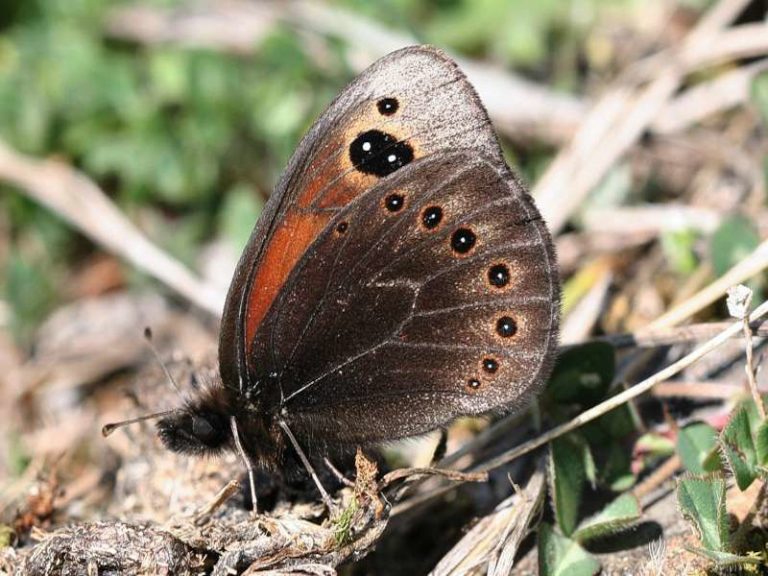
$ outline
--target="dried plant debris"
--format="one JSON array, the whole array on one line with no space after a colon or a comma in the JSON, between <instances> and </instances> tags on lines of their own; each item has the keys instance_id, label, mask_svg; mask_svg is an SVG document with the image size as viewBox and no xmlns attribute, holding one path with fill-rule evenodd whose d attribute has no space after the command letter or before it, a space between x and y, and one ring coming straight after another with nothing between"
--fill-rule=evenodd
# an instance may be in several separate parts
<instances>
[{"instance_id":1,"label":"dried plant debris","mask_svg":"<svg viewBox=\"0 0 768 576\"><path fill-rule=\"evenodd\" d=\"M358 478L353 489L344 490L330 519L318 524L289 516L275 518L261 515L255 518L238 504L224 504L202 523L199 517L174 519L162 525L152 523L140 524L112 521L77 524L48 533L38 530L35 535L40 542L27 551L26 559L17 558L15 573L46 576L88 574L259 574L263 571L284 572L310 570L331 573L340 563L361 558L370 551L387 525L388 507L375 490L376 466L360 454L358 459Z\"/></svg>"}]
</instances>

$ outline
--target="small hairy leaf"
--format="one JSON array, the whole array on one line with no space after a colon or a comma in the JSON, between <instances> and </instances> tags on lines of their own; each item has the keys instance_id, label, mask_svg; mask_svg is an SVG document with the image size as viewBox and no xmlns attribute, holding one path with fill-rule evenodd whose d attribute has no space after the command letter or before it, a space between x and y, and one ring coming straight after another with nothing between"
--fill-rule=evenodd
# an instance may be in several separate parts
<instances>
[{"instance_id":1,"label":"small hairy leaf","mask_svg":"<svg viewBox=\"0 0 768 576\"><path fill-rule=\"evenodd\" d=\"M608 486L613 492L622 492L634 485L636 479L632 469L632 452L627 447L617 443L612 443L608 455L607 459L601 468L600 475L601 482Z\"/></svg>"},{"instance_id":2,"label":"small hairy leaf","mask_svg":"<svg viewBox=\"0 0 768 576\"><path fill-rule=\"evenodd\" d=\"M756 455L758 463L763 466L768 464L768 419L758 426L755 436L755 443Z\"/></svg>"},{"instance_id":3,"label":"small hairy leaf","mask_svg":"<svg viewBox=\"0 0 768 576\"><path fill-rule=\"evenodd\" d=\"M715 551L694 547L685 546L688 550L705 557L714 562L720 567L734 567L743 566L744 564L761 565L764 563L764 559L758 556L744 556L722 551Z\"/></svg>"},{"instance_id":4,"label":"small hairy leaf","mask_svg":"<svg viewBox=\"0 0 768 576\"><path fill-rule=\"evenodd\" d=\"M601 567L597 559L584 550L577 542L556 533L552 527L545 523L541 523L539 529L538 555L539 563L539 575L544 576L592 576L598 573Z\"/></svg>"},{"instance_id":5,"label":"small hairy leaf","mask_svg":"<svg viewBox=\"0 0 768 576\"><path fill-rule=\"evenodd\" d=\"M638 499L632 493L624 493L604 507L601 511L582 522L573 534L573 538L581 543L617 532L627 527L641 517L641 511Z\"/></svg>"},{"instance_id":6,"label":"small hairy leaf","mask_svg":"<svg viewBox=\"0 0 768 576\"><path fill-rule=\"evenodd\" d=\"M696 530L702 544L707 550L725 552L729 549L728 522L725 501L725 492L726 486L725 479L720 475L702 477L692 476L685 476L678 481L677 496L679 507L685 519L691 523Z\"/></svg>"},{"instance_id":7,"label":"small hairy leaf","mask_svg":"<svg viewBox=\"0 0 768 576\"><path fill-rule=\"evenodd\" d=\"M677 450L683 464L688 471L695 474L701 474L712 471L705 468L705 463L709 455L717 447L717 431L711 426L702 422L696 422L682 428L679 432L677 443Z\"/></svg>"},{"instance_id":8,"label":"small hairy leaf","mask_svg":"<svg viewBox=\"0 0 768 576\"><path fill-rule=\"evenodd\" d=\"M757 454L748 415L746 409L738 409L733 414L721 433L720 440L721 448L740 490L746 490L758 476L757 463Z\"/></svg>"},{"instance_id":9,"label":"small hairy leaf","mask_svg":"<svg viewBox=\"0 0 768 576\"><path fill-rule=\"evenodd\" d=\"M549 393L556 402L563 403L575 402L581 405L590 405L602 399L607 391L615 372L615 357L614 348L609 344L602 342L591 342L570 349L560 354L549 382L548 389Z\"/></svg>"},{"instance_id":10,"label":"small hairy leaf","mask_svg":"<svg viewBox=\"0 0 768 576\"><path fill-rule=\"evenodd\" d=\"M586 467L587 457L584 452L588 450L586 444L576 439L572 434L558 439L552 443L549 456L551 491L555 516L557 524L563 533L568 536L572 534L576 526L580 504L586 476Z\"/></svg>"}]
</instances>

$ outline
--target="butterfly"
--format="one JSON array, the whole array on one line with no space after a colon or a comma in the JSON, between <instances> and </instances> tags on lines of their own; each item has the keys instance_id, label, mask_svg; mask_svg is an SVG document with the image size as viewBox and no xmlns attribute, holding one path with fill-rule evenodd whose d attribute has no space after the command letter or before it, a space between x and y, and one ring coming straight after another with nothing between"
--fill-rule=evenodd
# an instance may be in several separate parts
<instances>
[{"instance_id":1,"label":"butterfly","mask_svg":"<svg viewBox=\"0 0 768 576\"><path fill-rule=\"evenodd\" d=\"M520 410L532 399L549 375L557 345L560 289L554 247L544 222L522 183L507 166L486 112L472 86L452 59L434 47L416 46L396 51L375 62L339 94L302 140L255 227L236 268L223 313L219 343L220 380L196 392L181 408L161 414L157 427L161 441L174 452L209 455L226 449L239 451L248 468L279 469L293 450L321 457L441 428L458 416Z\"/></svg>"}]
</instances>

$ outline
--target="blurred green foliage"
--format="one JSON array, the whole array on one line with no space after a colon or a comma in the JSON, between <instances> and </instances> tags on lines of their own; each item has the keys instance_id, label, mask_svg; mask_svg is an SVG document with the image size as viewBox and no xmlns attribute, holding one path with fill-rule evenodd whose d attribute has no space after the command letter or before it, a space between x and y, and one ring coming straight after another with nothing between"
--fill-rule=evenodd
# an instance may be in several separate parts
<instances>
[{"instance_id":1,"label":"blurred green foliage","mask_svg":"<svg viewBox=\"0 0 768 576\"><path fill-rule=\"evenodd\" d=\"M264 203L303 132L353 74L338 43L328 42L320 58L295 30L277 27L247 57L165 45L144 46L109 39L104 31L107 13L127 0L4 0L0 9L0 139L23 152L40 157L59 155L89 175L164 248L187 263L193 263L202 242L221 235L242 247ZM594 26L608 10L631 9L637 0L385 0L375 3L358 0L337 0L336 4L415 38L503 66L513 67L552 86L580 91L591 70L585 42ZM16 335L24 337L60 298L70 270L92 247L56 217L15 194L1 194L0 206L19 257L0 260L0 293L14 311ZM632 173L625 165L617 167L593 194L594 203L624 203L633 190ZM671 268L684 276L709 254L694 254L694 239L681 234L664 242ZM505 147L528 180L535 180L551 157L552 150L534 142L524 151ZM768 84L763 77L755 85L754 100L768 118ZM172 6L186 4L185 0L145 0L145 5ZM718 261L725 262L736 254L724 242Z\"/></svg>"},{"instance_id":2,"label":"blurred green foliage","mask_svg":"<svg viewBox=\"0 0 768 576\"><path fill-rule=\"evenodd\" d=\"M107 40L102 32L106 11L117 4L108 0L41 0L34 2L14 0L0 9L0 137L18 150L37 156L57 155L68 159L96 180L128 213L140 212L161 231L171 225L173 232L156 239L182 260L192 261L202 240L223 233L237 245L244 245L264 201L303 132L351 75L340 57L332 65L320 70L293 34L277 28L248 59L208 51L183 49L166 46L147 48ZM43 209L11 193L0 196L0 208L8 212L15 246L25 254L2 263L2 292L14 311L15 334L23 338L55 302L59 280L54 263L67 263L67 249L76 252L77 237Z\"/></svg>"},{"instance_id":3,"label":"blurred green foliage","mask_svg":"<svg viewBox=\"0 0 768 576\"><path fill-rule=\"evenodd\" d=\"M243 246L264 202L303 132L353 74L334 43L321 63L293 31L277 27L247 57L169 46L140 46L108 39L103 30L108 11L122 3L115 0L5 0L0 11L0 137L18 150L36 156L56 155L66 159L95 179L133 218L139 218L149 232L172 229L174 234L161 234L155 239L178 258L192 263L200 243L221 234ZM625 0L593 0L577 3L549 0L537 3L501 0L387 0L381 3L342 0L340 6L371 16L375 21L410 32L415 38L547 75L562 54L576 54L573 45L587 29L597 6ZM14 311L16 334L23 339L55 303L66 277L67 263L72 264L89 245L44 209L11 193L0 196L0 208L8 211L14 244L24 255L0 263L2 292ZM184 4L179 0L148 0L149 5L170 6ZM529 156L531 166L541 166L546 151Z\"/></svg>"}]
</instances>

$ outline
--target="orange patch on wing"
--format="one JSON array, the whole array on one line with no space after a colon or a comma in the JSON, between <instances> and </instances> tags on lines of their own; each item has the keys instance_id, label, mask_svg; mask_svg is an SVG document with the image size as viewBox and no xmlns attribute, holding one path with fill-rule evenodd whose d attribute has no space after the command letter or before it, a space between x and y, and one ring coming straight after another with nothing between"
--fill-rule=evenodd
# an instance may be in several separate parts
<instances>
[{"instance_id":1,"label":"orange patch on wing","mask_svg":"<svg viewBox=\"0 0 768 576\"><path fill-rule=\"evenodd\" d=\"M262 322L291 272L310 246L335 215L335 210L343 207L376 182L376 178L353 170L340 178L342 171L351 168L349 161L340 158L341 162L329 162L312 180L288 212L271 237L255 272L247 300L245 327L245 342L248 349Z\"/></svg>"},{"instance_id":2,"label":"orange patch on wing","mask_svg":"<svg viewBox=\"0 0 768 576\"><path fill-rule=\"evenodd\" d=\"M258 328L291 271L308 247L327 224L332 217L331 213L294 213L288 214L280 226L273 234L256 271L248 296L246 319L246 346L249 347Z\"/></svg>"},{"instance_id":3,"label":"orange patch on wing","mask_svg":"<svg viewBox=\"0 0 768 576\"><path fill-rule=\"evenodd\" d=\"M362 114L351 124L341 128L336 138L332 137L313 160L307 170L309 174L317 170L271 237L255 272L247 299L247 309L245 322L246 348L250 348L251 343L258 329L291 272L310 246L333 218L335 211L344 207L376 183L380 178L356 170L350 161L348 147L358 134L372 128L383 129L399 140L407 134L405 128L395 123L380 126L380 117L371 110L368 114ZM417 142L409 140L414 149L414 158L422 156ZM324 154L333 151L339 155L334 161L329 161Z\"/></svg>"}]
</instances>

